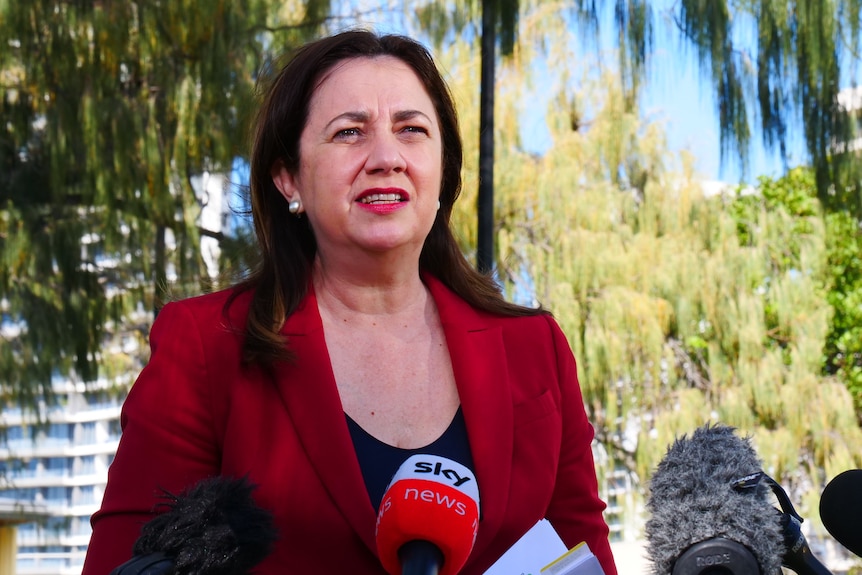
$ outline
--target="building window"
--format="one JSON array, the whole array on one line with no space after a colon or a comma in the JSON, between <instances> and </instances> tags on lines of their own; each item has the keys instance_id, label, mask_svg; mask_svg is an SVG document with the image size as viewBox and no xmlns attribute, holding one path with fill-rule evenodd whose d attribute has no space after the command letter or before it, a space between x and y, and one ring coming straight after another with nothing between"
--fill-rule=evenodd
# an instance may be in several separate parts
<instances>
[{"instance_id":1,"label":"building window","mask_svg":"<svg viewBox=\"0 0 862 575\"><path fill-rule=\"evenodd\" d=\"M5 443L9 448L18 449L22 447L26 447L32 445L32 439L34 436L35 429L33 427L25 428L21 426L11 426L3 429L2 437L0 435L0 443Z\"/></svg>"},{"instance_id":2,"label":"building window","mask_svg":"<svg viewBox=\"0 0 862 575\"><path fill-rule=\"evenodd\" d=\"M108 421L108 431L110 440L118 440L121 434L121 427L119 419L113 419Z\"/></svg>"},{"instance_id":3,"label":"building window","mask_svg":"<svg viewBox=\"0 0 862 575\"><path fill-rule=\"evenodd\" d=\"M74 503L76 505L91 505L96 503L94 485L85 485L78 488Z\"/></svg>"},{"instance_id":4,"label":"building window","mask_svg":"<svg viewBox=\"0 0 862 575\"><path fill-rule=\"evenodd\" d=\"M0 491L0 499L8 499L31 502L36 500L38 492L36 488L29 488L27 489L9 489Z\"/></svg>"},{"instance_id":5,"label":"building window","mask_svg":"<svg viewBox=\"0 0 862 575\"><path fill-rule=\"evenodd\" d=\"M56 516L47 518L44 524L44 528L47 532L54 533L63 533L67 531L70 523L70 519L66 517L58 517Z\"/></svg>"},{"instance_id":6,"label":"building window","mask_svg":"<svg viewBox=\"0 0 862 575\"><path fill-rule=\"evenodd\" d=\"M97 443L96 438L96 422L85 422L80 425L78 436L78 442L85 444L93 444Z\"/></svg>"},{"instance_id":7,"label":"building window","mask_svg":"<svg viewBox=\"0 0 862 575\"><path fill-rule=\"evenodd\" d=\"M76 474L81 475L92 475L96 473L95 462L95 456L92 455L79 458L77 467Z\"/></svg>"},{"instance_id":8,"label":"building window","mask_svg":"<svg viewBox=\"0 0 862 575\"><path fill-rule=\"evenodd\" d=\"M44 493L44 497L47 502L54 503L66 503L69 499L68 488L60 486L55 486L53 487L48 487L43 489Z\"/></svg>"},{"instance_id":9,"label":"building window","mask_svg":"<svg viewBox=\"0 0 862 575\"><path fill-rule=\"evenodd\" d=\"M45 458L45 471L46 475L57 477L61 477L69 475L70 459L62 457Z\"/></svg>"},{"instance_id":10,"label":"building window","mask_svg":"<svg viewBox=\"0 0 862 575\"><path fill-rule=\"evenodd\" d=\"M28 478L36 476L39 460L37 459L11 459L4 462L0 462L0 476L5 475L6 482L12 482L16 479Z\"/></svg>"},{"instance_id":11,"label":"building window","mask_svg":"<svg viewBox=\"0 0 862 575\"><path fill-rule=\"evenodd\" d=\"M44 433L44 440L46 445L65 445L70 443L72 439L72 426L67 423L51 423Z\"/></svg>"},{"instance_id":12,"label":"building window","mask_svg":"<svg viewBox=\"0 0 862 575\"><path fill-rule=\"evenodd\" d=\"M87 404L91 409L101 408L111 406L113 403L109 395L105 391L101 391L89 392L85 392L84 396Z\"/></svg>"}]
</instances>

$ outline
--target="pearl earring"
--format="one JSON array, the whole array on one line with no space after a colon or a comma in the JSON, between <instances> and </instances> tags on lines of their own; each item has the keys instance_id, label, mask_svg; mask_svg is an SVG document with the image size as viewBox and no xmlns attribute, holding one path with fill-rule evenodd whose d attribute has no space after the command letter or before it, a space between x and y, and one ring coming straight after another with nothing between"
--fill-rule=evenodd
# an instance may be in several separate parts
<instances>
[{"instance_id":1,"label":"pearl earring","mask_svg":"<svg viewBox=\"0 0 862 575\"><path fill-rule=\"evenodd\" d=\"M290 213L294 214L298 214L301 206L300 202L297 200L293 200L289 202L288 207Z\"/></svg>"},{"instance_id":2,"label":"pearl earring","mask_svg":"<svg viewBox=\"0 0 862 575\"><path fill-rule=\"evenodd\" d=\"M441 203L439 199L438 198L437 206L437 210L439 211L441 207Z\"/></svg>"}]
</instances>

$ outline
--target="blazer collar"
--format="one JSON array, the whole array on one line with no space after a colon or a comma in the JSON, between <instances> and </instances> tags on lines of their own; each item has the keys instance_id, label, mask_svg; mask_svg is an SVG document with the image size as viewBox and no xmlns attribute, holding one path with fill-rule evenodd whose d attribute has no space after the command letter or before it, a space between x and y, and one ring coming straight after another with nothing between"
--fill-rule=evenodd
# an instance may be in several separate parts
<instances>
[{"instance_id":1,"label":"blazer collar","mask_svg":"<svg viewBox=\"0 0 862 575\"><path fill-rule=\"evenodd\" d=\"M501 331L492 317L475 310L434 277L426 274L423 279L435 301L444 331L466 423L479 487L482 518L474 552L478 553L492 541L501 524L508 496L513 450L513 416L505 351ZM276 369L277 385L301 441L324 486L345 517L372 552L376 554L375 529L376 515L367 493L336 386L314 292L310 291L303 304L287 320L282 330L298 359L293 364L280 364Z\"/></svg>"},{"instance_id":2,"label":"blazer collar","mask_svg":"<svg viewBox=\"0 0 862 575\"><path fill-rule=\"evenodd\" d=\"M507 355L498 321L492 316L479 312L465 302L434 277L423 277L434 298L443 326L464 414L480 493L481 523L473 553L481 553L492 541L498 532L505 514L510 484L513 448L513 410L509 385Z\"/></svg>"}]
</instances>

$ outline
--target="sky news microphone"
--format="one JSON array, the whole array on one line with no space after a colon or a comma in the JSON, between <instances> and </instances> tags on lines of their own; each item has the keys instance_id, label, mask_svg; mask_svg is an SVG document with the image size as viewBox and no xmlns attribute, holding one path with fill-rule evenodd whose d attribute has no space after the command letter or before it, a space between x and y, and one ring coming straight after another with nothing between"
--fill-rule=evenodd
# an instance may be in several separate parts
<instances>
[{"instance_id":1,"label":"sky news microphone","mask_svg":"<svg viewBox=\"0 0 862 575\"><path fill-rule=\"evenodd\" d=\"M466 467L452 460L440 456L419 454L407 459L394 475L381 501L377 517L376 538L379 557L384 568L390 575L456 575L466 562L475 542L479 519L479 493L474 473Z\"/></svg>"},{"instance_id":2,"label":"sky news microphone","mask_svg":"<svg viewBox=\"0 0 862 575\"><path fill-rule=\"evenodd\" d=\"M110 575L246 575L268 555L277 537L271 513L257 506L251 495L255 487L244 478L236 479L218 476L203 480L178 495L165 493L167 511L158 515L144 525L133 549L133 558L112 571Z\"/></svg>"},{"instance_id":3,"label":"sky news microphone","mask_svg":"<svg viewBox=\"0 0 862 575\"><path fill-rule=\"evenodd\" d=\"M862 469L854 469L842 472L831 480L824 489L820 502L820 513L821 519L828 532L847 549L858 556L862 557Z\"/></svg>"},{"instance_id":4,"label":"sky news microphone","mask_svg":"<svg viewBox=\"0 0 862 575\"><path fill-rule=\"evenodd\" d=\"M773 575L779 573L786 549L782 515L769 501L771 486L761 471L762 465L748 441L735 436L733 428L720 424L698 428L688 437L677 438L658 466L650 482L647 506L650 516L646 524L647 552L657 574L690 575L721 573L729 575Z\"/></svg>"}]
</instances>

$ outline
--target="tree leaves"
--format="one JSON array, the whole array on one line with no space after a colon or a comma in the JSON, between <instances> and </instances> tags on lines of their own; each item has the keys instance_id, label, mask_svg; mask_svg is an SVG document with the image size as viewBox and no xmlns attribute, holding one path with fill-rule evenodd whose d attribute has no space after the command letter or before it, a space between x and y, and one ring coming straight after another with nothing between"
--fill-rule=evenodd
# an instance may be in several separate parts
<instances>
[{"instance_id":1,"label":"tree leaves","mask_svg":"<svg viewBox=\"0 0 862 575\"><path fill-rule=\"evenodd\" d=\"M584 399L606 461L599 462L601 472L626 466L637 482L646 480L674 438L710 421L723 421L752 436L769 473L781 481L799 501L839 470L860 465L862 433L843 374L823 370L824 349L832 334L835 309L828 296L835 277L830 269L836 240L829 217L816 197L814 179L761 180L758 189L729 190L720 195L706 195L686 156L668 153L661 128L627 112L624 91L616 73L572 78L571 55L551 38L555 51L546 63L560 78L547 113L553 144L542 157L525 153L517 136L516 103L532 69L527 60L515 59L497 84L504 127L498 133L496 206L499 254L498 274L511 298L540 303L555 313L575 352ZM571 130L569 102L577 100L582 114L581 129ZM475 117L465 116L464 134L473 134ZM468 151L466 182L475 176ZM473 212L457 210L458 226ZM466 89L455 83L456 95Z\"/></svg>"},{"instance_id":2,"label":"tree leaves","mask_svg":"<svg viewBox=\"0 0 862 575\"><path fill-rule=\"evenodd\" d=\"M761 136L768 150L778 148L786 162L786 145L793 126L801 125L807 150L814 169L819 199L828 209L848 209L860 214L860 195L846 184L860 182L860 174L851 154L842 147L854 137L854 112L841 105L838 98L840 89L846 86L847 58L858 61L860 34L860 2L856 0L793 1L775 2L769 0L713 2L706 0L683 0L676 16L679 27L685 38L693 44L705 75L711 79L715 91L723 155L735 152L740 163L746 168L753 119L758 117ZM753 28L754 37L745 33Z\"/></svg>"},{"instance_id":3,"label":"tree leaves","mask_svg":"<svg viewBox=\"0 0 862 575\"><path fill-rule=\"evenodd\" d=\"M196 293L210 285L199 251L201 206L189 178L204 172L227 173L246 151L247 121L254 103L254 80L270 44L283 49L320 28L302 23L306 17L320 18L328 9L329 1L315 0L286 11L284 3L270 0L138 2L36 0L3 4L0 13L0 190L0 279L0 299L4 304L3 331L3 351L0 355L0 397L36 397L59 374L90 381L99 375L99 366L111 363L109 342L126 332L141 338L148 331L137 316L141 310L153 310L173 294Z\"/></svg>"}]
</instances>

